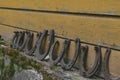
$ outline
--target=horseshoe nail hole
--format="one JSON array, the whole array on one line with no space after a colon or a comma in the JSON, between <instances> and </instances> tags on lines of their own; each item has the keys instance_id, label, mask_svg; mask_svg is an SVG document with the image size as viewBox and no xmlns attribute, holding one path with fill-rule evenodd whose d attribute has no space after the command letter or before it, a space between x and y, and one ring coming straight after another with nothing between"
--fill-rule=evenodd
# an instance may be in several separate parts
<instances>
[{"instance_id":1,"label":"horseshoe nail hole","mask_svg":"<svg viewBox=\"0 0 120 80\"><path fill-rule=\"evenodd\" d=\"M111 56L110 54L109 65L109 70L111 74L112 75L116 76L120 76L120 69L119 71L120 65L120 52L116 51L112 51Z\"/></svg>"}]
</instances>

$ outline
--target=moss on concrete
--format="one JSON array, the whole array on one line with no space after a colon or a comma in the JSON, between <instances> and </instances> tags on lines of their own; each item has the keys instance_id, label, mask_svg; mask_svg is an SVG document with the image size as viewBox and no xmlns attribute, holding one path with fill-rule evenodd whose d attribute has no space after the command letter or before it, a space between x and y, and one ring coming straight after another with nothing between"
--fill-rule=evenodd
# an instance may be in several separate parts
<instances>
[{"instance_id":1,"label":"moss on concrete","mask_svg":"<svg viewBox=\"0 0 120 80\"><path fill-rule=\"evenodd\" d=\"M0 44L1 45L3 45L7 47L7 49L6 49L2 47L0 47L0 80L12 80L13 77L15 73L20 72L22 70L33 69L37 71L39 74L39 72L42 73L44 80L53 80L51 76L48 74L47 73L47 72L43 70L43 65L32 59L27 58L27 57L20 54L20 52L14 49L12 49L5 45L5 44L9 44L7 43L2 40L0 40L0 42L3 42L1 43ZM8 58L10 59L10 61L9 65L5 66L5 59ZM53 79L56 80L60 80L58 79ZM17 69L15 68L16 66L17 68Z\"/></svg>"}]
</instances>

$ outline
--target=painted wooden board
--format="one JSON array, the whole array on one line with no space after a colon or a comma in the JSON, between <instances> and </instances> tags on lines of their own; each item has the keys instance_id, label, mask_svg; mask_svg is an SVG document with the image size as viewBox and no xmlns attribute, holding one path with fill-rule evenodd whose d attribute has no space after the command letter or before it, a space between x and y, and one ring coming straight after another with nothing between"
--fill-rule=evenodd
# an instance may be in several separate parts
<instances>
[{"instance_id":1,"label":"painted wooden board","mask_svg":"<svg viewBox=\"0 0 120 80\"><path fill-rule=\"evenodd\" d=\"M42 10L57 11L72 12L88 13L104 14L106 14L119 15L120 13L120 1L118 0L51 0L53 1L49 0L24 0L0 0L0 7L10 7L15 8L30 9Z\"/></svg>"},{"instance_id":2,"label":"painted wooden board","mask_svg":"<svg viewBox=\"0 0 120 80\"><path fill-rule=\"evenodd\" d=\"M0 10L0 23L8 24L10 25L17 26L23 28L39 31L46 29L50 30L51 29L55 29L57 35L58 35L70 38L75 38L77 37L83 40L94 43L108 45L119 48L120 44L120 21L119 19L111 18L101 18L97 17L79 16L68 15L54 14L43 13L29 12L16 11L6 10Z\"/></svg>"}]
</instances>

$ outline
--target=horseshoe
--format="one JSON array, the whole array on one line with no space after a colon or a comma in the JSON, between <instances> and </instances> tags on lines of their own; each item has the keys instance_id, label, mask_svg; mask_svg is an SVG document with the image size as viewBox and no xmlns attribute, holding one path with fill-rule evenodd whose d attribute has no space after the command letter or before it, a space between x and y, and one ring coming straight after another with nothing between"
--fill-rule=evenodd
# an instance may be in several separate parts
<instances>
[{"instance_id":1,"label":"horseshoe","mask_svg":"<svg viewBox=\"0 0 120 80\"><path fill-rule=\"evenodd\" d=\"M103 67L105 80L112 80L111 77L111 75L109 71L109 60L111 52L111 49L107 49L105 55L103 63Z\"/></svg>"},{"instance_id":2,"label":"horseshoe","mask_svg":"<svg viewBox=\"0 0 120 80\"><path fill-rule=\"evenodd\" d=\"M20 32L16 31L15 30L14 35L10 43L10 47L13 48L15 48L16 43L17 43L19 37L19 33Z\"/></svg>"},{"instance_id":3,"label":"horseshoe","mask_svg":"<svg viewBox=\"0 0 120 80\"><path fill-rule=\"evenodd\" d=\"M30 33L31 32L27 31L23 34L22 41L23 39L22 43L23 42L20 46L19 44L18 50L23 51L24 51L25 46L27 41L29 38Z\"/></svg>"},{"instance_id":4,"label":"horseshoe","mask_svg":"<svg viewBox=\"0 0 120 80\"><path fill-rule=\"evenodd\" d=\"M30 55L30 56L33 55L34 52L37 46L38 42L40 38L42 33L39 32L39 33L37 33L37 37L35 43L31 49L28 49L28 47L27 46L29 45L30 42L33 40L33 34L31 35L31 38L29 38L29 40L27 41L27 43L26 43L26 47L24 52L28 55ZM32 39L32 40L31 39ZM31 40L31 41L30 40Z\"/></svg>"},{"instance_id":5,"label":"horseshoe","mask_svg":"<svg viewBox=\"0 0 120 80\"><path fill-rule=\"evenodd\" d=\"M86 47L81 47L81 51L80 62L80 74L85 77L87 78L91 78L92 77L98 72L100 67L101 67L102 57L101 52L101 48L98 46L94 47L96 54L96 56L94 64L92 67L93 68L87 69L85 67L86 62L85 62L87 58L88 50L88 46L84 46Z\"/></svg>"},{"instance_id":6,"label":"horseshoe","mask_svg":"<svg viewBox=\"0 0 120 80\"><path fill-rule=\"evenodd\" d=\"M40 40L38 41L37 47L35 51L35 55L37 59L41 60L41 61L44 60L45 58L48 54L51 47L54 42L54 30L52 30L50 31L49 40L48 40L48 45L45 51L45 45L44 45L46 42L45 41L48 35L48 30L44 30L43 34L41 35ZM43 43L44 43L44 44Z\"/></svg>"},{"instance_id":7,"label":"horseshoe","mask_svg":"<svg viewBox=\"0 0 120 80\"><path fill-rule=\"evenodd\" d=\"M111 75L110 71L109 70L109 61L112 50L108 48L106 49L108 50L106 50L103 62L103 72L105 80L120 80L120 77L118 77Z\"/></svg>"},{"instance_id":8,"label":"horseshoe","mask_svg":"<svg viewBox=\"0 0 120 80\"><path fill-rule=\"evenodd\" d=\"M71 61L68 61L68 63L65 62L65 57L63 57L61 61L61 65L63 69L68 70L69 70L73 67L76 62L77 59L80 52L80 39L76 38L75 41L75 50L74 55ZM69 43L68 48L70 45L70 40ZM65 53L67 54L68 51ZM65 49L68 50L69 50L70 49ZM63 55L65 56L65 54Z\"/></svg>"},{"instance_id":9,"label":"horseshoe","mask_svg":"<svg viewBox=\"0 0 120 80\"><path fill-rule=\"evenodd\" d=\"M32 49L34 40L34 34L30 32L28 36L29 36L27 40L24 48L24 52L25 52Z\"/></svg>"},{"instance_id":10,"label":"horseshoe","mask_svg":"<svg viewBox=\"0 0 120 80\"><path fill-rule=\"evenodd\" d=\"M18 33L19 32L15 31L13 37L10 42L10 47L13 48L15 44L16 40L18 37Z\"/></svg>"},{"instance_id":11,"label":"horseshoe","mask_svg":"<svg viewBox=\"0 0 120 80\"><path fill-rule=\"evenodd\" d=\"M23 43L25 32L23 31L24 32L20 31L19 33L19 37L17 42L16 44L16 48L17 50L19 48L19 44L20 45Z\"/></svg>"},{"instance_id":12,"label":"horseshoe","mask_svg":"<svg viewBox=\"0 0 120 80\"><path fill-rule=\"evenodd\" d=\"M59 46L59 41L58 40L54 42L54 43L51 48L49 52L50 58L50 62L52 65L56 65L60 62L63 57L63 56L65 53L65 51L67 48L69 40L67 38L63 43L62 47L60 51L60 53L58 53L60 55L55 55L53 54L57 54L57 52L55 52L55 48Z\"/></svg>"}]
</instances>

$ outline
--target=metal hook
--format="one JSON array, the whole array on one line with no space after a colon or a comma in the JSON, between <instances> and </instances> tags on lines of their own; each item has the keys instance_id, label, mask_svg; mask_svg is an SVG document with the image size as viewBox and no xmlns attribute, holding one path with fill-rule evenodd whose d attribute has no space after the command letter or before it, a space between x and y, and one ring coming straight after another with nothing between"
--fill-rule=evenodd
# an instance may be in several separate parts
<instances>
[{"instance_id":1,"label":"metal hook","mask_svg":"<svg viewBox=\"0 0 120 80\"><path fill-rule=\"evenodd\" d=\"M100 66L101 68L102 57L101 52L101 48L98 46L94 47L96 54L96 56L94 64L92 67L93 68L87 69L85 67L86 62L88 51L88 46L84 46L86 47L81 47L81 51L80 62L80 74L85 77L90 78L94 76L99 70Z\"/></svg>"},{"instance_id":2,"label":"metal hook","mask_svg":"<svg viewBox=\"0 0 120 80\"><path fill-rule=\"evenodd\" d=\"M48 54L51 47L54 42L54 34L55 36L54 31L55 30L51 30L50 33L48 43L48 45L45 51L45 45L42 44L44 43L46 38L47 38L48 34L48 30L44 30L43 34L41 36L39 41L38 42L37 47L35 51L35 55L37 59L42 60L46 59L45 58Z\"/></svg>"},{"instance_id":3,"label":"metal hook","mask_svg":"<svg viewBox=\"0 0 120 80\"><path fill-rule=\"evenodd\" d=\"M77 38L75 40L75 50L74 55L72 59L73 60L71 60L66 63L65 61L65 57L63 57L61 61L61 65L63 69L68 70L69 70L73 67L76 62L77 59L80 52L80 40L81 39ZM69 49L66 49L66 55L67 53ZM70 40L69 43L68 48L70 45ZM63 55L65 56L65 54Z\"/></svg>"}]
</instances>

